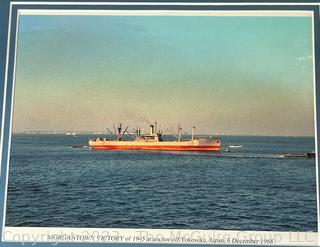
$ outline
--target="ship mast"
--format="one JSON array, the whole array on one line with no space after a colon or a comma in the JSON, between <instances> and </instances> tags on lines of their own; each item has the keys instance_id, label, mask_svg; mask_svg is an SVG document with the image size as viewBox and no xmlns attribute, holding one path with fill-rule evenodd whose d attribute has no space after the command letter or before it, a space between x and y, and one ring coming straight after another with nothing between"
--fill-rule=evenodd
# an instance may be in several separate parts
<instances>
[{"instance_id":1,"label":"ship mast","mask_svg":"<svg viewBox=\"0 0 320 247\"><path fill-rule=\"evenodd\" d=\"M128 125L125 130L122 133L122 123L118 123L118 125L117 130L113 125L114 131L115 129L117 141L121 141L123 137L127 131L129 127ZM112 133L108 128L107 130L111 133Z\"/></svg>"},{"instance_id":2,"label":"ship mast","mask_svg":"<svg viewBox=\"0 0 320 247\"><path fill-rule=\"evenodd\" d=\"M192 129L192 139L191 137L192 141L194 138L194 134L195 126L193 126Z\"/></svg>"},{"instance_id":3,"label":"ship mast","mask_svg":"<svg viewBox=\"0 0 320 247\"><path fill-rule=\"evenodd\" d=\"M121 133L122 127L122 123L118 123L117 134L117 140L120 141L121 139Z\"/></svg>"},{"instance_id":4,"label":"ship mast","mask_svg":"<svg viewBox=\"0 0 320 247\"><path fill-rule=\"evenodd\" d=\"M182 129L179 123L178 126L178 140L180 143L181 139Z\"/></svg>"}]
</instances>

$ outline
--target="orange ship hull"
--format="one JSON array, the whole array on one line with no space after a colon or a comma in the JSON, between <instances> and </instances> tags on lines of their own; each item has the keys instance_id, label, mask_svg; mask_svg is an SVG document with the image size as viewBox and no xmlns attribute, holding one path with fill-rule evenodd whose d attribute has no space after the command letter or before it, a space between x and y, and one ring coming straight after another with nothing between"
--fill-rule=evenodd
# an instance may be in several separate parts
<instances>
[{"instance_id":1,"label":"orange ship hull","mask_svg":"<svg viewBox=\"0 0 320 247\"><path fill-rule=\"evenodd\" d=\"M93 140L89 141L89 145L92 149L101 150L157 150L162 151L160 150L167 151L216 151L216 152L220 151L221 143L219 139L208 140L204 139L205 140L194 140L177 142L177 141L158 142L126 141L115 141Z\"/></svg>"}]
</instances>

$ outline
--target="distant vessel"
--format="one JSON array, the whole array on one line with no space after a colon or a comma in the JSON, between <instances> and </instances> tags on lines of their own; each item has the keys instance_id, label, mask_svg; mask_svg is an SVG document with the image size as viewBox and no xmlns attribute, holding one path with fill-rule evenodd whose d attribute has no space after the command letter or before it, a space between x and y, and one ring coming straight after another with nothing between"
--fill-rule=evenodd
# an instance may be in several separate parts
<instances>
[{"instance_id":1,"label":"distant vessel","mask_svg":"<svg viewBox=\"0 0 320 247\"><path fill-rule=\"evenodd\" d=\"M150 132L146 134L142 134L140 129L136 130L134 134L136 139L131 141L127 140L123 140L123 135L127 132L128 126L122 133L122 124L119 124L116 132L116 136L115 140L109 140L106 138L98 138L89 140L89 144L90 148L95 149L107 149L130 150L153 150L176 151L220 151L221 143L220 138L199 138L194 136L195 127L192 128L192 134L191 139L187 140L183 140L181 137L182 129L178 124L178 133L177 140L173 141L163 141L163 135L164 135L162 131L157 131L157 123L153 124L155 125L150 125ZM112 134L113 134L108 128L107 130Z\"/></svg>"},{"instance_id":2,"label":"distant vessel","mask_svg":"<svg viewBox=\"0 0 320 247\"><path fill-rule=\"evenodd\" d=\"M241 145L229 145L229 148L241 148L243 146Z\"/></svg>"},{"instance_id":3,"label":"distant vessel","mask_svg":"<svg viewBox=\"0 0 320 247\"><path fill-rule=\"evenodd\" d=\"M311 151L313 152L309 152L302 154L300 154L288 153L283 156L286 158L307 158L312 159L316 158L316 154L315 151Z\"/></svg>"},{"instance_id":4,"label":"distant vessel","mask_svg":"<svg viewBox=\"0 0 320 247\"><path fill-rule=\"evenodd\" d=\"M74 132L68 132L64 134L70 136L75 136L77 134Z\"/></svg>"}]
</instances>

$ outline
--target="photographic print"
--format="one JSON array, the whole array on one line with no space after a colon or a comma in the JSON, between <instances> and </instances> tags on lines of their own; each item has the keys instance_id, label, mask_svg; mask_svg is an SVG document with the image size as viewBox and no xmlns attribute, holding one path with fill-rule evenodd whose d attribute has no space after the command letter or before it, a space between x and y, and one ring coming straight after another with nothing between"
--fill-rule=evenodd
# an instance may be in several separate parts
<instances>
[{"instance_id":1,"label":"photographic print","mask_svg":"<svg viewBox=\"0 0 320 247\"><path fill-rule=\"evenodd\" d=\"M136 10L48 10L26 10L18 13L16 36L14 83L6 197L3 220L5 229L48 233L39 242L87 242L253 244L277 244L276 237L241 237L242 232L262 233L275 232L282 234L298 232L314 234L318 233L317 198L317 181L314 17L311 11L230 11L172 10L168 11ZM76 234L82 229L117 229L117 235ZM196 231L200 234L186 237L180 234ZM229 236L214 236L219 230ZM8 232L7 239L11 241L17 240ZM66 233L58 229L69 229L72 233Z\"/></svg>"}]
</instances>

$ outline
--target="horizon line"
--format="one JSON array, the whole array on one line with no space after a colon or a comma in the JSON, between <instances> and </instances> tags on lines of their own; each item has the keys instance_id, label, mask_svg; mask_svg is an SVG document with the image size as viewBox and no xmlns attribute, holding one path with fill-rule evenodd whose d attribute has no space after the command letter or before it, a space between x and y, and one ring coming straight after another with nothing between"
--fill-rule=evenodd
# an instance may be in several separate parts
<instances>
[{"instance_id":1,"label":"horizon line","mask_svg":"<svg viewBox=\"0 0 320 247\"><path fill-rule=\"evenodd\" d=\"M45 131L24 131L12 132L12 135L20 134L29 135L34 135L41 134L46 135L44 134L51 135L65 135L68 133L73 133L76 135L94 134L99 135L111 135L110 133L101 131L47 131L43 130ZM193 135L196 136L246 136L267 137L311 137L315 138L316 137L315 133L314 135L286 135L282 134L278 135L256 134L236 134L218 133L210 134L204 133L201 133ZM191 133L187 132L185 132L181 135L191 135ZM169 135L173 135L176 133L171 133L173 134L166 134Z\"/></svg>"}]
</instances>

